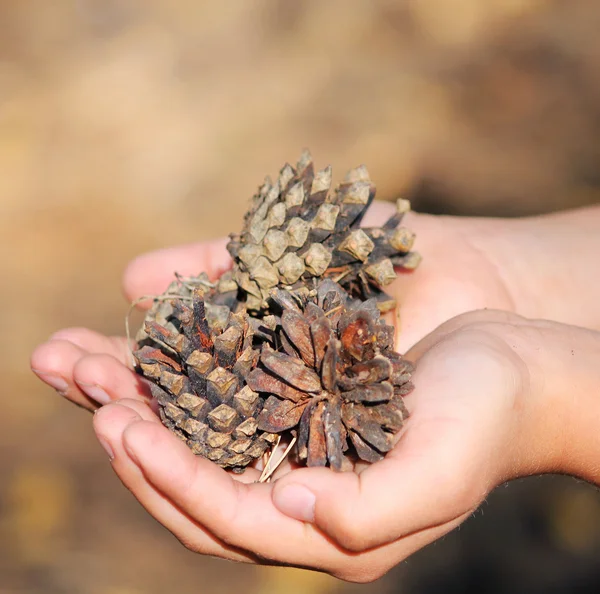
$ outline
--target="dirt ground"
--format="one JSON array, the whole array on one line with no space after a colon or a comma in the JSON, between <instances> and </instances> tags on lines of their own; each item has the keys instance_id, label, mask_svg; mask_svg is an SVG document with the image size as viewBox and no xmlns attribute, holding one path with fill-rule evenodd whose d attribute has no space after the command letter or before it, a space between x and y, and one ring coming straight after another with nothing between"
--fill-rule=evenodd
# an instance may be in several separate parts
<instances>
[{"instance_id":1,"label":"dirt ground","mask_svg":"<svg viewBox=\"0 0 600 594\"><path fill-rule=\"evenodd\" d=\"M305 571L234 566L188 553L141 509L113 474L92 433L90 415L67 404L31 376L27 359L32 347L63 326L87 326L106 333L121 334L127 305L120 294L120 274L130 258L152 248L223 235L240 219L249 198L266 173L275 175L285 161L294 162L303 147L310 147L318 165L332 164L339 178L350 167L366 162L382 199L410 196L416 209L432 212L517 216L600 202L600 4L579 0L284 1L112 0L0 0L0 270L3 286L0 297L2 395L0 421L0 594L149 594L206 592L307 593L351 592L424 594L433 592L597 592L600 585L600 499L592 489L565 478L532 479L500 489L465 527L414 557L374 585L358 587Z\"/></svg>"}]
</instances>

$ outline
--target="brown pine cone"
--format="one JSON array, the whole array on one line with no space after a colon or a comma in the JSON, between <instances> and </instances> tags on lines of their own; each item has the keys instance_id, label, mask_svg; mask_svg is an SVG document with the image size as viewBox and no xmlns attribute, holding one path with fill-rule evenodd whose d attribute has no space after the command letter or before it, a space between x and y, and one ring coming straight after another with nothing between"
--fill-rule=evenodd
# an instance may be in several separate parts
<instances>
[{"instance_id":1,"label":"brown pine cone","mask_svg":"<svg viewBox=\"0 0 600 594\"><path fill-rule=\"evenodd\" d=\"M362 299L375 298L381 311L387 311L395 307L395 301L381 289L396 278L394 267L415 268L421 259L418 253L411 251L415 234L400 225L403 216L411 207L407 200L397 200L397 212L380 228L358 228L375 195L375 188L364 165L352 170L331 195L331 166L315 173L310 153L304 152L295 169L286 163L274 185L268 178L255 196L246 217L241 235L232 234L228 249L234 260L234 270L219 283L218 292L232 291L233 283L238 285L249 310L265 310L270 292L277 287L296 287L314 277L334 278L354 297Z\"/></svg>"},{"instance_id":2,"label":"brown pine cone","mask_svg":"<svg viewBox=\"0 0 600 594\"><path fill-rule=\"evenodd\" d=\"M258 429L270 433L295 430L297 438L296 451L299 461L311 466L329 466L339 470L351 467L351 460L357 458L369 462L379 461L394 445L394 435L399 431L408 415L402 397L413 389L410 378L413 366L393 350L394 329L381 319L375 300L364 302L350 300L344 290L331 280L325 280L308 296L278 289L271 295L283 312L276 326L262 346L258 365L247 377L248 387L268 397L258 418Z\"/></svg>"},{"instance_id":3,"label":"brown pine cone","mask_svg":"<svg viewBox=\"0 0 600 594\"><path fill-rule=\"evenodd\" d=\"M205 275L196 278L172 283L163 299L157 300L147 316L134 353L139 372L149 380L152 393L158 403L161 421L197 454L201 455L226 468L240 471L262 455L276 440L278 436L257 429L257 417L263 407L263 398L246 385L245 378L257 363L259 352L253 348L253 331L245 312L231 313L228 307L211 304L205 300L206 295L212 293Z\"/></svg>"}]
</instances>

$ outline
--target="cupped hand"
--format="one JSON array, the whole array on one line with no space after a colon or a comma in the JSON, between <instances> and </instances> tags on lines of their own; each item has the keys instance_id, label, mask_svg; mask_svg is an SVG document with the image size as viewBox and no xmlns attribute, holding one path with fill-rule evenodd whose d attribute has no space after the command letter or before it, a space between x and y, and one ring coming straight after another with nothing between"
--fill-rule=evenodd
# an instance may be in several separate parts
<instances>
[{"instance_id":1,"label":"cupped hand","mask_svg":"<svg viewBox=\"0 0 600 594\"><path fill-rule=\"evenodd\" d=\"M325 468L285 469L273 483L257 483L258 471L251 469L238 477L195 455L162 425L147 405L131 398L99 409L94 418L95 430L121 480L150 513L190 549L198 553L246 562L296 566L324 571L345 580L360 582L375 580L412 553L441 537L467 519L495 486L513 477L528 473L533 460L538 470L545 470L548 439L556 446L556 435L541 425L556 417L539 411L538 381L526 363L543 333L553 334L545 325L503 312L474 312L451 320L415 346L409 354L418 362L414 380L416 388L405 400L412 415L395 448L381 461L358 472L341 473Z\"/></svg>"},{"instance_id":2,"label":"cupped hand","mask_svg":"<svg viewBox=\"0 0 600 594\"><path fill-rule=\"evenodd\" d=\"M442 323L460 313L485 308L519 311L511 295L511 289L497 266L497 253L486 242L489 227L497 224L490 220L432 216L410 213L406 216L405 225L417 232L416 248L424 257L416 272L400 272L398 279L386 290L396 296L401 306L397 314L402 317L393 320L397 328L397 348L402 353ZM31 358L32 369L42 380L72 401L91 410L120 398L132 398L146 402L149 397L146 384L132 373L128 345L123 337L106 337L85 328L71 328L59 331L36 349ZM204 270L214 279L231 265L226 248L226 239L161 250L138 257L128 267L124 276L124 292L129 300L134 301L142 296L162 293L173 278L174 271L188 276ZM392 204L375 202L364 221L365 226L382 224L393 212ZM147 308L151 301L140 304Z\"/></svg>"},{"instance_id":3,"label":"cupped hand","mask_svg":"<svg viewBox=\"0 0 600 594\"><path fill-rule=\"evenodd\" d=\"M544 322L531 322L508 312L520 309L497 266L501 255L486 247L486 221L410 215L405 223L418 233L417 246L425 260L415 273L402 273L391 289L402 305L397 344L401 352L414 345L406 356L417 362L414 392L405 399L412 416L396 447L382 461L355 473L336 473L328 469L280 469L273 483L258 483L254 468L237 477L198 457L161 425L151 407L145 384L131 369L129 347L123 338L106 337L86 329L61 330L32 354L32 366L41 378L73 401L92 410L105 403L93 418L96 432L120 478L155 518L175 534L185 546L200 553L248 562L285 564L322 570L347 580L363 582L377 578L407 556L453 529L466 519L496 485L513 477L554 467L547 451L562 451L555 424L560 407L538 397L539 387L526 360L549 330ZM128 299L163 292L176 271L184 275L207 271L213 278L230 265L223 241L164 250L137 258L128 268L123 282ZM386 205L379 205L367 223L381 222L389 215ZM464 311L491 307L508 311L484 311L453 317ZM552 448L547 447L546 435L553 435Z\"/></svg>"}]
</instances>

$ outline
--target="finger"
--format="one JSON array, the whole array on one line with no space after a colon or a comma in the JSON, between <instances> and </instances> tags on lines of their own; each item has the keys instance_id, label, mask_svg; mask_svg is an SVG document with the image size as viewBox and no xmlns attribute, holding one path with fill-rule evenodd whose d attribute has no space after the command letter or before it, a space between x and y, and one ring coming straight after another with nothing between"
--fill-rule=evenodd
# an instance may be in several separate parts
<instances>
[{"instance_id":1,"label":"finger","mask_svg":"<svg viewBox=\"0 0 600 594\"><path fill-rule=\"evenodd\" d=\"M160 419L150 403L137 399L124 398L118 402L120 405L128 407L137 413L143 420L153 422L160 426L162 426ZM254 468L249 467L241 474L231 473L232 478L243 483L252 483L257 481L260 476L260 472Z\"/></svg>"},{"instance_id":2,"label":"finger","mask_svg":"<svg viewBox=\"0 0 600 594\"><path fill-rule=\"evenodd\" d=\"M291 517L311 522L341 546L349 550L358 551L388 543L410 534L454 520L478 505L493 486L501 473L502 446L510 441L508 417L513 414L515 382L512 370L499 361L492 345L481 343L473 347L471 343L434 348L420 361L414 376L415 389L409 402L413 409L405 431L394 450L382 461L372 465L359 475L352 473L336 473L328 469L300 469L279 480L274 487L273 500L277 508Z\"/></svg>"},{"instance_id":3,"label":"finger","mask_svg":"<svg viewBox=\"0 0 600 594\"><path fill-rule=\"evenodd\" d=\"M199 553L216 556L236 561L253 562L253 557L224 544L207 531L201 528L160 493L148 483L140 469L130 458L124 449L122 440L123 432L129 427L139 423L153 425L159 430L169 432L156 421L156 416L140 402L124 400L121 404L113 404L102 408L94 417L94 427L99 440L111 458L113 468L123 483L134 495L147 511L176 536L185 546Z\"/></svg>"},{"instance_id":4,"label":"finger","mask_svg":"<svg viewBox=\"0 0 600 594\"><path fill-rule=\"evenodd\" d=\"M151 402L152 398L148 384L145 380L114 357L108 354L90 354L82 357L75 365L73 371L73 379L76 386L90 398L103 405L125 398L147 402Z\"/></svg>"},{"instance_id":5,"label":"finger","mask_svg":"<svg viewBox=\"0 0 600 594\"><path fill-rule=\"evenodd\" d=\"M79 327L61 329L53 334L49 340L66 340L78 346L85 351L90 353L105 354L110 355L128 367L132 367L131 346L127 342L126 338L118 336L107 336L87 328Z\"/></svg>"},{"instance_id":6,"label":"finger","mask_svg":"<svg viewBox=\"0 0 600 594\"><path fill-rule=\"evenodd\" d=\"M444 525L425 530L387 547L367 551L358 556L338 547L312 525L292 520L283 516L273 508L271 500L272 485L264 484L241 485L212 463L194 457L182 443L150 423L134 423L124 431L123 440L126 450L139 465L150 484L200 525L228 544L255 552L262 561L323 570L350 581L367 582L377 578L394 565L416 550L447 532L465 518L467 514Z\"/></svg>"},{"instance_id":7,"label":"finger","mask_svg":"<svg viewBox=\"0 0 600 594\"><path fill-rule=\"evenodd\" d=\"M120 397L129 397L148 398L148 391L142 381L136 378L125 366L131 367L131 355L126 339L119 337L108 337L86 328L69 328L58 331L50 337L49 341L36 348L31 359L32 367L39 377L73 402L90 410L95 410L99 404L105 404ZM121 379L124 392L119 391ZM102 388L106 382L108 389Z\"/></svg>"},{"instance_id":8,"label":"finger","mask_svg":"<svg viewBox=\"0 0 600 594\"><path fill-rule=\"evenodd\" d=\"M30 363L32 371L45 383L55 389L58 393L74 403L93 412L98 406L98 403L90 398L78 387L73 378L73 370L78 361L87 355L87 351L69 341L61 340L52 340L37 347L31 355Z\"/></svg>"},{"instance_id":9,"label":"finger","mask_svg":"<svg viewBox=\"0 0 600 594\"><path fill-rule=\"evenodd\" d=\"M201 526L229 545L252 551L263 559L289 564L314 567L326 570L339 561L340 551L331 545L325 537L312 527L287 517L274 508L271 499L272 484L240 484L220 468L207 460L194 456L184 444L160 428L147 423L136 423L125 430L123 440L126 450L139 465L148 481Z\"/></svg>"},{"instance_id":10,"label":"finger","mask_svg":"<svg viewBox=\"0 0 600 594\"><path fill-rule=\"evenodd\" d=\"M226 249L227 239L223 238L216 240L180 246L159 250L142 255L133 260L126 268L123 279L124 292L129 301L133 301L145 295L153 295L162 293L173 279L175 272L187 276L195 275L205 271L212 280L216 279L225 271L231 267L231 259Z\"/></svg>"},{"instance_id":11,"label":"finger","mask_svg":"<svg viewBox=\"0 0 600 594\"><path fill-rule=\"evenodd\" d=\"M391 455L358 475L354 473L336 473L329 469L301 469L277 481L274 487L273 500L276 507L291 517L313 524L331 538L339 546L349 551L360 552L379 547L439 525L453 521L471 510L470 506L465 509L464 504L471 503L470 482L451 473L467 463L467 456L455 448L453 453L461 459L457 463L451 459L441 442L459 439L446 427L432 424L420 427L420 433L408 432L396 456ZM481 502L473 501L472 508Z\"/></svg>"}]
</instances>

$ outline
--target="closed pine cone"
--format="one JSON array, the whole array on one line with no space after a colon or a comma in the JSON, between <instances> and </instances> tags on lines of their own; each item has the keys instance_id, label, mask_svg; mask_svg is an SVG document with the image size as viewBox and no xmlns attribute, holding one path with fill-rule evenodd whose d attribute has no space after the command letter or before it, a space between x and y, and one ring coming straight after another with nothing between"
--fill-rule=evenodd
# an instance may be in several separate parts
<instances>
[{"instance_id":1,"label":"closed pine cone","mask_svg":"<svg viewBox=\"0 0 600 594\"><path fill-rule=\"evenodd\" d=\"M157 300L147 316L142 331L138 336L138 347L134 354L139 370L150 382L151 391L159 406L160 417L164 425L186 443L193 451L226 468L240 471L267 451L278 436L257 429L257 418L263 405L263 398L246 385L245 378L256 364L259 352L253 348L253 331L244 312L232 314L227 306L214 305L204 299L213 293L205 275L196 278L172 283L163 300Z\"/></svg>"},{"instance_id":2,"label":"closed pine cone","mask_svg":"<svg viewBox=\"0 0 600 594\"><path fill-rule=\"evenodd\" d=\"M421 259L418 253L411 251L415 234L400 225L403 216L411 207L407 200L397 200L397 212L381 227L360 229L359 225L375 196L375 188L364 165L352 170L334 192L330 193L332 175L331 166L315 173L310 153L304 152L295 169L286 163L275 183L267 179L254 198L240 235L232 234L228 249L234 260L233 270L224 276L218 287L219 292L228 292L237 284L249 310L265 310L270 292L275 288L296 287L315 277L335 278L354 297L362 299L375 298L381 311L387 311L395 307L395 301L381 289L396 278L394 267L415 268Z\"/></svg>"}]
</instances>

